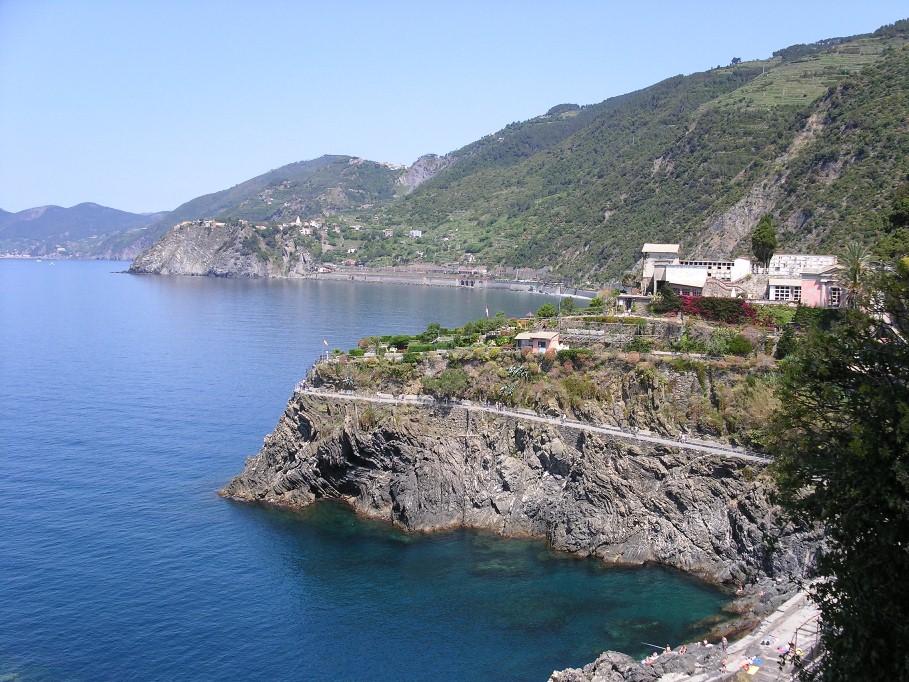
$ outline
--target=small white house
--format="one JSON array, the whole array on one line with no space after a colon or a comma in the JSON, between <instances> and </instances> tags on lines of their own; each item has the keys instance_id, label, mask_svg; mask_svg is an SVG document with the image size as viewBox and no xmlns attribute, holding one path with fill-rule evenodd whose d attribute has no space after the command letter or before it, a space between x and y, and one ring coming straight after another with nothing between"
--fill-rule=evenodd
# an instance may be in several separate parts
<instances>
[{"instance_id":1,"label":"small white house","mask_svg":"<svg viewBox=\"0 0 909 682\"><path fill-rule=\"evenodd\" d=\"M422 230L413 229L408 232L409 237L414 238L414 239L419 238L422 236Z\"/></svg>"}]
</instances>

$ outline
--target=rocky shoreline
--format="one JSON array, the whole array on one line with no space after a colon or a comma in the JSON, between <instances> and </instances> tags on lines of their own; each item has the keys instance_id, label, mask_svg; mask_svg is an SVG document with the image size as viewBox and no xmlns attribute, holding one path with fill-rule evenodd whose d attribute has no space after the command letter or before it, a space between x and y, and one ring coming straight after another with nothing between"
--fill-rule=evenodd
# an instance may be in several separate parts
<instances>
[{"instance_id":1,"label":"rocky shoreline","mask_svg":"<svg viewBox=\"0 0 909 682\"><path fill-rule=\"evenodd\" d=\"M734 606L740 617L726 631L755 627L766 609L772 609L796 590L790 579L804 577L813 560L818 538L781 522L769 498L769 486L758 463L686 449L683 443L668 445L609 437L567 425L553 425L446 404L379 405L352 397L344 399L297 391L262 449L219 494L232 499L301 508L326 497L343 500L361 515L390 522L409 531L432 531L457 527L484 529L504 535L543 537L555 548L620 564L662 563L719 584L750 586ZM759 600L758 590L774 598Z\"/></svg>"}]
</instances>

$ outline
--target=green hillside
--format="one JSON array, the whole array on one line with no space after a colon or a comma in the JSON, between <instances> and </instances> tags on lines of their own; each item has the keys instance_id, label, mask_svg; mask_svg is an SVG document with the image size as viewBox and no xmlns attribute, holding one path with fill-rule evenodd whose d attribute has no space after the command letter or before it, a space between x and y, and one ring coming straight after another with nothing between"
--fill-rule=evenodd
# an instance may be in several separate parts
<instances>
[{"instance_id":1,"label":"green hillside","mask_svg":"<svg viewBox=\"0 0 909 682\"><path fill-rule=\"evenodd\" d=\"M767 208L785 225L783 248L831 248L845 233L869 240L879 225L862 218L887 203L888 195L906 175L905 124L909 117L907 21L875 34L782 50L773 59L672 78L644 90L575 112L584 125L565 139L543 146L523 159L515 159L516 136L551 124L546 116L509 127L481 141L486 147L483 162L457 163L381 213L381 224L421 229L426 260L461 258L469 252L476 261L492 265L550 267L571 280L600 280L632 265L639 245L646 241L680 241L693 253L706 227L763 182L773 196ZM740 230L716 239L727 256L745 250ZM813 113L821 118L816 134L803 133ZM844 172L818 180L831 166ZM784 176L782 188L773 185Z\"/></svg>"},{"instance_id":2,"label":"green hillside","mask_svg":"<svg viewBox=\"0 0 909 682\"><path fill-rule=\"evenodd\" d=\"M401 172L383 164L341 155L326 155L317 159L293 163L270 171L225 190L198 197L181 205L147 228L113 235L102 244L109 254L127 254L131 258L152 245L175 225L184 221L207 218L240 219L262 223L276 223L333 214L365 206L375 207L396 197L394 181Z\"/></svg>"},{"instance_id":3,"label":"green hillside","mask_svg":"<svg viewBox=\"0 0 909 682\"><path fill-rule=\"evenodd\" d=\"M276 227L300 217L327 219L321 231L297 246L328 262L350 256L371 266L412 263L546 269L565 281L594 284L607 281L633 266L642 242L680 242L688 255L730 257L750 252L750 234L762 214L771 213L780 234L780 250L838 251L846 241L872 242L882 233L882 208L891 204L897 187L909 178L909 19L868 34L779 49L770 59L729 65L686 76L675 76L647 88L591 105L562 104L531 120L511 124L435 161L433 171L415 173L425 182L402 185L406 175L398 169L341 155L284 167L227 190L191 201L169 215L161 225L205 217L244 219Z\"/></svg>"}]
</instances>

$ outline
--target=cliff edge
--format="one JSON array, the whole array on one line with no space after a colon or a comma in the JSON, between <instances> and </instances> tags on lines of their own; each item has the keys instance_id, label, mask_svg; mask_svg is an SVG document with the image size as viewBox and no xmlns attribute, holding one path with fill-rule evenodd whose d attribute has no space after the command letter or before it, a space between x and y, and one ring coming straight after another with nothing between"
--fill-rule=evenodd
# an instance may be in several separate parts
<instances>
[{"instance_id":1,"label":"cliff edge","mask_svg":"<svg viewBox=\"0 0 909 682\"><path fill-rule=\"evenodd\" d=\"M658 561L715 582L752 582L764 576L801 576L811 563L816 541L781 521L769 498L769 484L761 474L764 465L732 454L710 453L687 447L594 432L579 425L545 423L487 409L437 401L385 404L358 397L326 397L313 392L296 392L260 452L247 460L245 469L220 492L225 497L301 508L321 498L341 498L364 516L386 520L411 531L429 531L464 526L507 535L545 537L554 548L615 563L634 564Z\"/></svg>"}]
</instances>

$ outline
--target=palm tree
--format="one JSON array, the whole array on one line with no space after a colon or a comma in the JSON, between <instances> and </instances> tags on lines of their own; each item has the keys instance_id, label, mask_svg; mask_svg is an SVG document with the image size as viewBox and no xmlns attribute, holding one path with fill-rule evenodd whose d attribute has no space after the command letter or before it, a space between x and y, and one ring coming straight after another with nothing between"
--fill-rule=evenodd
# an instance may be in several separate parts
<instances>
[{"instance_id":1,"label":"palm tree","mask_svg":"<svg viewBox=\"0 0 909 682\"><path fill-rule=\"evenodd\" d=\"M852 309L857 309L860 305L863 296L866 292L866 286L871 263L871 255L869 249L865 246L854 242L846 245L844 254L839 260L840 279L846 291L845 298L846 306Z\"/></svg>"}]
</instances>

